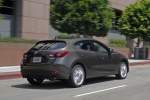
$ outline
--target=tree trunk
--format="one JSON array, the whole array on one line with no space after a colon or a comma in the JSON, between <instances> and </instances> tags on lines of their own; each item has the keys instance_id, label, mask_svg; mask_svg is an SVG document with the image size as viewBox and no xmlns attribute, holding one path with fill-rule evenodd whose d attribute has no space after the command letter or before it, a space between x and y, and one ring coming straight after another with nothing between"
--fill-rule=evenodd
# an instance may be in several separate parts
<instances>
[{"instance_id":1,"label":"tree trunk","mask_svg":"<svg viewBox=\"0 0 150 100\"><path fill-rule=\"evenodd\" d=\"M84 38L87 38L86 31L84 33Z\"/></svg>"},{"instance_id":2,"label":"tree trunk","mask_svg":"<svg viewBox=\"0 0 150 100\"><path fill-rule=\"evenodd\" d=\"M138 45L135 47L139 47L141 42L141 41L138 37L138 40L136 44Z\"/></svg>"},{"instance_id":3,"label":"tree trunk","mask_svg":"<svg viewBox=\"0 0 150 100\"><path fill-rule=\"evenodd\" d=\"M85 26L84 33L84 38L87 38L87 24L88 23L84 22Z\"/></svg>"}]
</instances>

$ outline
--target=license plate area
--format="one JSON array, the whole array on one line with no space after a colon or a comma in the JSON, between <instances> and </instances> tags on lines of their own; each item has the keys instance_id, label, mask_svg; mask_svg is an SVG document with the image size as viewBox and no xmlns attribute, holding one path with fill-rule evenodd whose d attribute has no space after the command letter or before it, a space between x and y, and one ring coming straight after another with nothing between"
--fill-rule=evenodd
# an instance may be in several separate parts
<instances>
[{"instance_id":1,"label":"license plate area","mask_svg":"<svg viewBox=\"0 0 150 100\"><path fill-rule=\"evenodd\" d=\"M35 63L41 63L42 59L42 57L33 57L32 62Z\"/></svg>"}]
</instances>

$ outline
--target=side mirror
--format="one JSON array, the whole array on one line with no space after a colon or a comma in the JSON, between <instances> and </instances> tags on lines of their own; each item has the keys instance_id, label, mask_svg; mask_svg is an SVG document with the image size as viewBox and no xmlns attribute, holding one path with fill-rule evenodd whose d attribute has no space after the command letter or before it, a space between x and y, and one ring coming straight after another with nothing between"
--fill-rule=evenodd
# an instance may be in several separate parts
<instances>
[{"instance_id":1,"label":"side mirror","mask_svg":"<svg viewBox=\"0 0 150 100\"><path fill-rule=\"evenodd\" d=\"M110 48L109 51L110 55L113 51L113 49Z\"/></svg>"}]
</instances>

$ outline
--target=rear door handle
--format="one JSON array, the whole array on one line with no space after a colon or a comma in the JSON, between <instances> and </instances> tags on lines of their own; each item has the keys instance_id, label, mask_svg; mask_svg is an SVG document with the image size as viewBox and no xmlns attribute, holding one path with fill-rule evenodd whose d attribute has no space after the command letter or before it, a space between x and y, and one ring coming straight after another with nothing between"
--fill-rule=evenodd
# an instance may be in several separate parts
<instances>
[{"instance_id":1,"label":"rear door handle","mask_svg":"<svg viewBox=\"0 0 150 100\"><path fill-rule=\"evenodd\" d=\"M86 55L82 55L82 57L87 58L87 56Z\"/></svg>"}]
</instances>

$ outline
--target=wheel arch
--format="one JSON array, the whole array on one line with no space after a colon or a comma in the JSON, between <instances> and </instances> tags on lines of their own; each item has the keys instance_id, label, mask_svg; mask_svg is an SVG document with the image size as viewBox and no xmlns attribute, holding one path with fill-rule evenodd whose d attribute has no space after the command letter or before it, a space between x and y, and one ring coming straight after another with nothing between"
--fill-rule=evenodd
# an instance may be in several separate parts
<instances>
[{"instance_id":1,"label":"wheel arch","mask_svg":"<svg viewBox=\"0 0 150 100\"><path fill-rule=\"evenodd\" d=\"M74 66L79 64L80 65L83 67L85 74L85 80L87 76L87 71L86 67L83 63L78 61L78 62L73 63L71 69L72 70Z\"/></svg>"},{"instance_id":2,"label":"wheel arch","mask_svg":"<svg viewBox=\"0 0 150 100\"><path fill-rule=\"evenodd\" d=\"M127 66L127 72L129 72L129 63L127 59L122 59L121 62L125 62Z\"/></svg>"}]
</instances>

